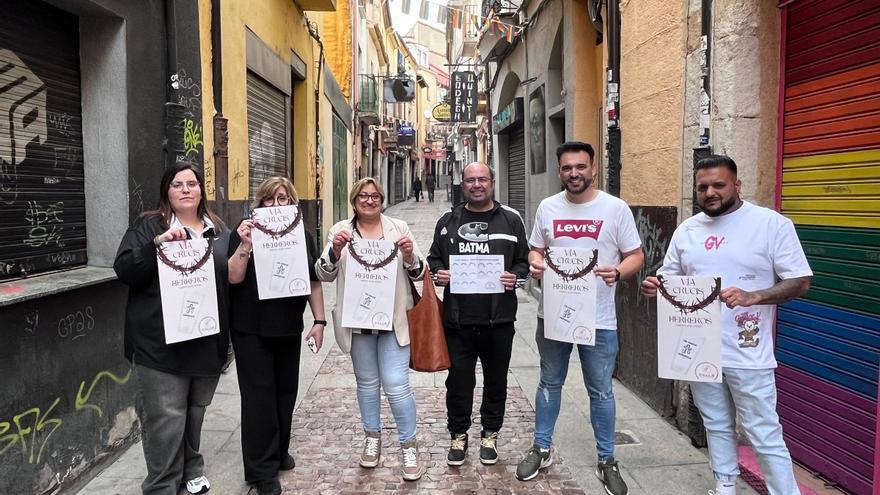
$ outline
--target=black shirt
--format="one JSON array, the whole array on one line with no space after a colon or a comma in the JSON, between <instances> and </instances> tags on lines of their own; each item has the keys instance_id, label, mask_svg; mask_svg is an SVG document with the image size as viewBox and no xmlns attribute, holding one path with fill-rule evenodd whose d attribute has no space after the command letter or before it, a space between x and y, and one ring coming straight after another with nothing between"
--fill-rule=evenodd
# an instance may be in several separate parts
<instances>
[{"instance_id":1,"label":"black shirt","mask_svg":"<svg viewBox=\"0 0 880 495\"><path fill-rule=\"evenodd\" d=\"M460 248L484 243L488 247L489 222L493 211L474 212L464 208L461 217L461 223L457 230L455 246L452 251L455 254L472 254L480 252L475 250L467 250L463 253ZM489 325L489 318L486 309L491 307L491 294L469 294L464 297L459 297L459 322L463 325Z\"/></svg>"},{"instance_id":2,"label":"black shirt","mask_svg":"<svg viewBox=\"0 0 880 495\"><path fill-rule=\"evenodd\" d=\"M248 261L245 277L241 283L230 285L231 321L232 331L269 337L296 336L301 334L304 328L303 316L309 296L300 296L262 300L259 299L253 256ZM318 281L314 267L317 257L317 250L313 236L306 230L305 235L310 281ZM233 256L241 241L236 228L230 236L229 249L229 257Z\"/></svg>"}]
</instances>

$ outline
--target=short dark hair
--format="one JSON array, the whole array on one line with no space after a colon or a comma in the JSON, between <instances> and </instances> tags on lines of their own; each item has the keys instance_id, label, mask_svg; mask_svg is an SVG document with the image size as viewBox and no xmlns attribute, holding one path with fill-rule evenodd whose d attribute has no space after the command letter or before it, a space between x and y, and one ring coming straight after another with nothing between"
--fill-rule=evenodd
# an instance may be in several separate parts
<instances>
[{"instance_id":1,"label":"short dark hair","mask_svg":"<svg viewBox=\"0 0 880 495\"><path fill-rule=\"evenodd\" d=\"M595 153L593 147L587 143L579 141L569 141L559 145L556 149L557 162L559 162L563 153L580 152L585 152L589 154L591 164L593 161Z\"/></svg>"},{"instance_id":2,"label":"short dark hair","mask_svg":"<svg viewBox=\"0 0 880 495\"><path fill-rule=\"evenodd\" d=\"M727 167L735 176L737 173L737 165L733 159L726 155L710 155L699 160L695 166L695 172L701 170L719 167Z\"/></svg>"}]
</instances>

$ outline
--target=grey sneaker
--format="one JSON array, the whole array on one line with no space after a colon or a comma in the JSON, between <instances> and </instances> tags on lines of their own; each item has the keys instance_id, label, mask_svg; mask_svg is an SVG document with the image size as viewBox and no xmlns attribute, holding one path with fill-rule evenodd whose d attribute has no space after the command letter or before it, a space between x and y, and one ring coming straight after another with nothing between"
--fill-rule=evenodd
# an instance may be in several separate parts
<instances>
[{"instance_id":1,"label":"grey sneaker","mask_svg":"<svg viewBox=\"0 0 880 495\"><path fill-rule=\"evenodd\" d=\"M451 439L451 445L447 457L447 464L451 466L459 466L463 464L465 459L468 446L468 433L463 433L461 434L452 434Z\"/></svg>"},{"instance_id":2,"label":"grey sneaker","mask_svg":"<svg viewBox=\"0 0 880 495\"><path fill-rule=\"evenodd\" d=\"M415 439L412 440L401 445L403 464L403 472L402 476L405 481L415 481L421 478L425 472L425 468L421 464L419 460L419 454L417 444Z\"/></svg>"},{"instance_id":3,"label":"grey sneaker","mask_svg":"<svg viewBox=\"0 0 880 495\"><path fill-rule=\"evenodd\" d=\"M540 470L549 467L553 462L550 453L550 449L544 449L534 445L526 454L522 461L518 464L516 472L516 478L521 481L527 481L532 479L538 474Z\"/></svg>"},{"instance_id":4,"label":"grey sneaker","mask_svg":"<svg viewBox=\"0 0 880 495\"><path fill-rule=\"evenodd\" d=\"M496 444L498 437L498 431L483 431L481 434L481 444L479 454L480 462L485 465L493 465L497 463L498 459Z\"/></svg>"},{"instance_id":5,"label":"grey sneaker","mask_svg":"<svg viewBox=\"0 0 880 495\"><path fill-rule=\"evenodd\" d=\"M610 457L603 462L598 463L596 473L596 475L604 485L605 491L608 495L627 495L628 489L620 474L617 461Z\"/></svg>"},{"instance_id":6,"label":"grey sneaker","mask_svg":"<svg viewBox=\"0 0 880 495\"><path fill-rule=\"evenodd\" d=\"M359 464L365 468L373 468L378 465L381 453L381 440L379 432L365 432L364 445Z\"/></svg>"},{"instance_id":7,"label":"grey sneaker","mask_svg":"<svg viewBox=\"0 0 880 495\"><path fill-rule=\"evenodd\" d=\"M210 490L210 484L208 480L205 476L199 476L199 477L186 481L186 489L189 494L196 495L205 493Z\"/></svg>"}]
</instances>

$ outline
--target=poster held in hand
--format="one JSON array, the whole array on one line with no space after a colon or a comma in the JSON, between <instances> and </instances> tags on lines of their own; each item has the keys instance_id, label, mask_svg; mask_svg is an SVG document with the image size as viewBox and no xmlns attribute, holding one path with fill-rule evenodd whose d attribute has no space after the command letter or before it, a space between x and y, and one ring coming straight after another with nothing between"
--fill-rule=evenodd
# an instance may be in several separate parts
<instances>
[{"instance_id":1,"label":"poster held in hand","mask_svg":"<svg viewBox=\"0 0 880 495\"><path fill-rule=\"evenodd\" d=\"M215 274L211 239L194 239L190 240L165 242L157 250L157 259L161 301L166 345L199 338L219 333L219 316Z\"/></svg>"},{"instance_id":2,"label":"poster held in hand","mask_svg":"<svg viewBox=\"0 0 880 495\"><path fill-rule=\"evenodd\" d=\"M721 321L720 278L681 276L657 276L661 284L658 290L657 304L658 332L658 376L662 378L701 382L722 383L721 341L722 335Z\"/></svg>"},{"instance_id":3,"label":"poster held in hand","mask_svg":"<svg viewBox=\"0 0 880 495\"><path fill-rule=\"evenodd\" d=\"M449 255L450 269L450 293L455 294L481 294L504 293L504 288L499 278L504 270L504 255Z\"/></svg>"},{"instance_id":4,"label":"poster held in hand","mask_svg":"<svg viewBox=\"0 0 880 495\"><path fill-rule=\"evenodd\" d=\"M286 297L310 295L311 291L306 243L301 211L297 205L258 208L253 211L251 217L254 223L252 231L253 253L259 299L263 300Z\"/></svg>"},{"instance_id":5,"label":"poster held in hand","mask_svg":"<svg viewBox=\"0 0 880 495\"><path fill-rule=\"evenodd\" d=\"M544 254L546 269L543 276L544 337L549 339L559 341L591 346L595 345L596 321L596 277L593 272L598 258L598 251L580 248L547 248Z\"/></svg>"},{"instance_id":6,"label":"poster held in hand","mask_svg":"<svg viewBox=\"0 0 880 495\"><path fill-rule=\"evenodd\" d=\"M342 311L342 326L350 328L381 330L392 330L395 288L398 271L398 247L393 241L356 239L349 243L345 277L344 300Z\"/></svg>"}]
</instances>

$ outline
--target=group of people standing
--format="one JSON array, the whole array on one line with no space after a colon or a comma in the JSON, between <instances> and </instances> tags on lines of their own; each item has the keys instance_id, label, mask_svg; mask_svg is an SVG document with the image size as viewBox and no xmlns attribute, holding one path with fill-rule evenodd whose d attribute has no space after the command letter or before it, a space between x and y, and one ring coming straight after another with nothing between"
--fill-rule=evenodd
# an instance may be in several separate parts
<instances>
[{"instance_id":1,"label":"group of people standing","mask_svg":"<svg viewBox=\"0 0 880 495\"><path fill-rule=\"evenodd\" d=\"M322 346L326 322L321 282L336 282L336 306L333 310L335 341L352 358L364 437L358 464L367 469L379 466L383 453L380 406L383 389L396 424L403 480L418 480L426 471L417 446L417 406L409 380L410 334L406 311L414 306L410 285L431 273L437 285L444 287L443 323L451 365L446 382L447 427L450 434L447 463L455 467L467 462L478 359L483 373L479 462L490 465L498 462L518 304L516 290L530 277L541 280L545 269L545 247L598 249L595 345L572 344L546 338L541 307L534 332L540 356L533 444L517 464L516 479L527 481L552 464L553 437L571 353L576 345L590 404L590 421L596 441L597 475L609 495L625 495L628 491L614 456L616 409L612 377L618 353L615 288L618 281L636 276L645 259L631 209L624 201L595 188L594 148L583 142L566 142L557 148L558 174L563 190L540 202L530 234L517 211L494 200L495 174L489 166L475 161L462 169L463 200L439 218L427 258L421 253L406 222L383 215L384 190L369 176L353 184L349 197L354 216L333 225L319 255L313 237L307 234L312 295L260 301L252 256L252 220L243 220L232 233L206 208L201 175L187 163L166 171L161 183L159 209L144 214L125 234L114 267L129 289L125 342L126 355L133 363L148 475L142 486L144 493L175 493L182 484L190 494L204 493L210 488L199 449L200 427L224 364L231 329L242 400L242 441L245 478L262 494L282 493L277 472L295 467L289 451L291 420L297 393L300 348L303 340L313 339L316 349ZM736 319L745 309L772 323L776 305L799 296L809 288L810 270L791 222L773 211L741 200L735 162L726 156L714 156L699 162L696 174L697 200L703 212L684 222L674 234L660 274L723 277L723 383L691 386L707 428L716 495L733 495L737 475L735 422L737 415L758 456L771 495L798 494L776 410L772 335L765 332L757 345L741 346ZM212 236L221 320L219 334L174 345L165 345L155 252L163 242ZM342 327L346 267L354 261L346 246L359 239L392 241L396 246L394 301L391 331ZM452 294L450 256L476 253L502 256L501 294ZM252 207L297 204L296 192L289 180L275 176L262 185ZM642 282L643 294L653 297L660 282L653 275ZM304 338L303 316L308 303L315 318ZM725 241L704 249L708 234Z\"/></svg>"},{"instance_id":2,"label":"group of people standing","mask_svg":"<svg viewBox=\"0 0 880 495\"><path fill-rule=\"evenodd\" d=\"M430 203L434 203L435 190L437 185L435 175L428 173L424 179L424 189L426 189L428 194L428 199ZM412 190L416 202L419 202L423 198L422 194L423 188L423 180L419 177L414 177L412 184Z\"/></svg>"}]
</instances>

